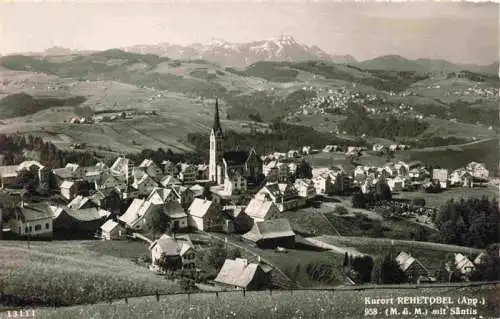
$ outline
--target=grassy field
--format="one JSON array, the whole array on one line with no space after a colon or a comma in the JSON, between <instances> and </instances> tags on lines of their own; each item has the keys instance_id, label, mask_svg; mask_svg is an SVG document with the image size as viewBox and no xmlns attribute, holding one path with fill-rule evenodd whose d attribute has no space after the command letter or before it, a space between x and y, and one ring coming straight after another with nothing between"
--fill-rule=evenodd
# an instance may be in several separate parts
<instances>
[{"instance_id":1,"label":"grassy field","mask_svg":"<svg viewBox=\"0 0 500 319\"><path fill-rule=\"evenodd\" d=\"M466 199L471 197L480 198L484 195L490 198L499 198L499 190L498 186L486 185L485 187L463 188L450 188L438 193L410 192L403 192L396 194L394 194L393 198L403 198L407 199L420 198L424 198L426 201L426 207L438 208L445 204L449 199L453 199L458 200L462 198Z\"/></svg>"},{"instance_id":2,"label":"grassy field","mask_svg":"<svg viewBox=\"0 0 500 319\"><path fill-rule=\"evenodd\" d=\"M118 318L122 319L131 318L142 318L146 319L161 318L205 318L317 318L360 318L364 316L366 308L373 308L365 305L365 298L394 298L394 307L403 312L404 305L396 305L397 297L416 296L433 296L450 297L457 307L458 298L465 296L471 298L485 298L485 305L478 305L471 308L484 318L493 318L497 313L499 303L498 286L482 286L480 287L460 287L446 288L442 287L428 288L404 289L399 288L366 290L362 291L343 290L335 291L303 291L285 292L273 291L272 295L268 292L247 292L245 298L241 292L220 293L218 298L213 294L203 294L191 295L189 300L186 295L162 297L159 303L154 298L148 297L129 300L129 305L122 302L109 305L103 304L47 310L41 309L36 310L37 318L50 319L77 317L82 318ZM370 317L375 318L384 317L387 306L378 305L372 307L377 309L377 314ZM431 315L431 310L440 308L440 306L420 306L428 310L430 314L425 318L443 318L447 316ZM413 313L407 318L415 318L414 311L415 305L407 305L408 309ZM467 316L456 316L462 318Z\"/></svg>"},{"instance_id":3,"label":"grassy field","mask_svg":"<svg viewBox=\"0 0 500 319\"><path fill-rule=\"evenodd\" d=\"M28 250L26 242L14 241L3 241L0 247L0 253L8 258L2 259L3 292L21 298L39 297L41 303L50 304L56 301L61 305L69 305L101 301L114 298L141 293L152 293L157 289L166 293L176 292L181 290L177 284L160 278L143 266L139 265L130 259L148 254L146 245L138 242L100 243L88 241L75 241L31 242ZM125 244L131 245L124 249Z\"/></svg>"},{"instance_id":4,"label":"grassy field","mask_svg":"<svg viewBox=\"0 0 500 319\"><path fill-rule=\"evenodd\" d=\"M329 236L321 236L316 238L325 243L341 247L352 247L363 253L368 254L377 259L383 258L387 253L391 253L395 255L402 251L409 253L414 257L421 261L426 268L432 273L441 267L442 263L448 259L444 259L454 253L462 253L474 259L482 250L472 248L457 246L431 243L399 240L359 237Z\"/></svg>"}]
</instances>

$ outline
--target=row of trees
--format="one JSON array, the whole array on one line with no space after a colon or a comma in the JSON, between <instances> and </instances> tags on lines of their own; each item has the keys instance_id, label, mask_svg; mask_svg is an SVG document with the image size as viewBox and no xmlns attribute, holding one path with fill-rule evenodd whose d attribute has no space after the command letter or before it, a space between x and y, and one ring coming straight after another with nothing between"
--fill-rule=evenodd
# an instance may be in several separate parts
<instances>
[{"instance_id":1,"label":"row of trees","mask_svg":"<svg viewBox=\"0 0 500 319\"><path fill-rule=\"evenodd\" d=\"M451 199L433 216L433 221L440 231L440 238L442 242L449 244L461 245L479 248L484 248L493 243L500 242L500 215L499 204L496 199L490 199L485 196L481 198L476 198L462 199L458 201Z\"/></svg>"}]
</instances>

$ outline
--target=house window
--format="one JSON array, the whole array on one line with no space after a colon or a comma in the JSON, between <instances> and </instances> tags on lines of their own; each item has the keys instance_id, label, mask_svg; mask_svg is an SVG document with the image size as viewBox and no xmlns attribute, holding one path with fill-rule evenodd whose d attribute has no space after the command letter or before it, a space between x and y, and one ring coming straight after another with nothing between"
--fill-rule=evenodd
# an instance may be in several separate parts
<instances>
[{"instance_id":1,"label":"house window","mask_svg":"<svg viewBox=\"0 0 500 319\"><path fill-rule=\"evenodd\" d=\"M40 231L42 228L43 227L39 224L38 224L36 225L35 226L35 231Z\"/></svg>"},{"instance_id":2,"label":"house window","mask_svg":"<svg viewBox=\"0 0 500 319\"><path fill-rule=\"evenodd\" d=\"M49 229L50 228L49 223L46 223L45 226L46 229Z\"/></svg>"},{"instance_id":3,"label":"house window","mask_svg":"<svg viewBox=\"0 0 500 319\"><path fill-rule=\"evenodd\" d=\"M32 232L32 226L29 226L29 232Z\"/></svg>"},{"instance_id":4,"label":"house window","mask_svg":"<svg viewBox=\"0 0 500 319\"><path fill-rule=\"evenodd\" d=\"M25 233L28 233L29 232L29 228L27 227L25 227Z\"/></svg>"}]
</instances>

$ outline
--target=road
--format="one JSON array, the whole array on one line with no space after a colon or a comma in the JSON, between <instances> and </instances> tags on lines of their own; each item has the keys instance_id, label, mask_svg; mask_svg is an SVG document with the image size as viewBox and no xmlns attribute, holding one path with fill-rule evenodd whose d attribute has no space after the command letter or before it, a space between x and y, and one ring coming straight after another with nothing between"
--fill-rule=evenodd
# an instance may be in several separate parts
<instances>
[{"instance_id":1,"label":"road","mask_svg":"<svg viewBox=\"0 0 500 319\"><path fill-rule=\"evenodd\" d=\"M335 236L330 236L324 235L316 237L312 238L313 239L321 241L326 240L327 243L329 238L336 240L343 245L356 244L360 245L365 244L397 245L412 245L416 247L433 249L434 250L440 250L449 252L466 251L473 254L478 254L484 250L479 249L461 246L451 245L429 242L413 241L382 238L355 237Z\"/></svg>"}]
</instances>

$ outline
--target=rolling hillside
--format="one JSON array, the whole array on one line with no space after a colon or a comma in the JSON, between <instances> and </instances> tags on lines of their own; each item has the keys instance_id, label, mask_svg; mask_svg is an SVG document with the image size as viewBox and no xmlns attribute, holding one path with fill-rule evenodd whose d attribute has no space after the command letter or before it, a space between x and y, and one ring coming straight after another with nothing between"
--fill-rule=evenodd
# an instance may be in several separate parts
<instances>
[{"instance_id":1,"label":"rolling hillside","mask_svg":"<svg viewBox=\"0 0 500 319\"><path fill-rule=\"evenodd\" d=\"M449 110L452 104L464 98L479 115L486 106L490 111L496 100L485 92L495 87L491 81L477 82L473 79L420 71L382 70L366 70L358 66L322 61L261 61L242 69L225 68L204 60L176 60L151 54L142 54L113 49L101 52L83 53L76 52L37 56L16 55L0 57L0 97L1 101L0 116L5 122L0 131L5 132L51 132L68 136L73 140L96 145L99 141L108 141L105 145L117 149L136 150L146 147L153 148L164 147L181 151L193 148L186 141L186 134L190 132L205 132L211 125L214 98L219 96L223 119L228 119L227 128L242 130L241 121L252 120L268 122L297 112L299 108L320 94L320 90L327 91L348 87L359 93L377 95L378 106L395 107L401 102L431 110L428 114L439 113L441 109ZM78 107L89 107L96 112L119 112L123 110L154 111L159 115L154 117L136 116L134 120L92 125L91 130L64 125L76 112ZM334 131L335 123L322 121L322 131ZM84 138L79 136L82 131L93 132ZM318 123L311 121L308 125L319 127ZM392 62L385 67L394 67ZM389 92L403 92L396 95ZM123 138L110 138L116 135Z\"/></svg>"}]
</instances>

